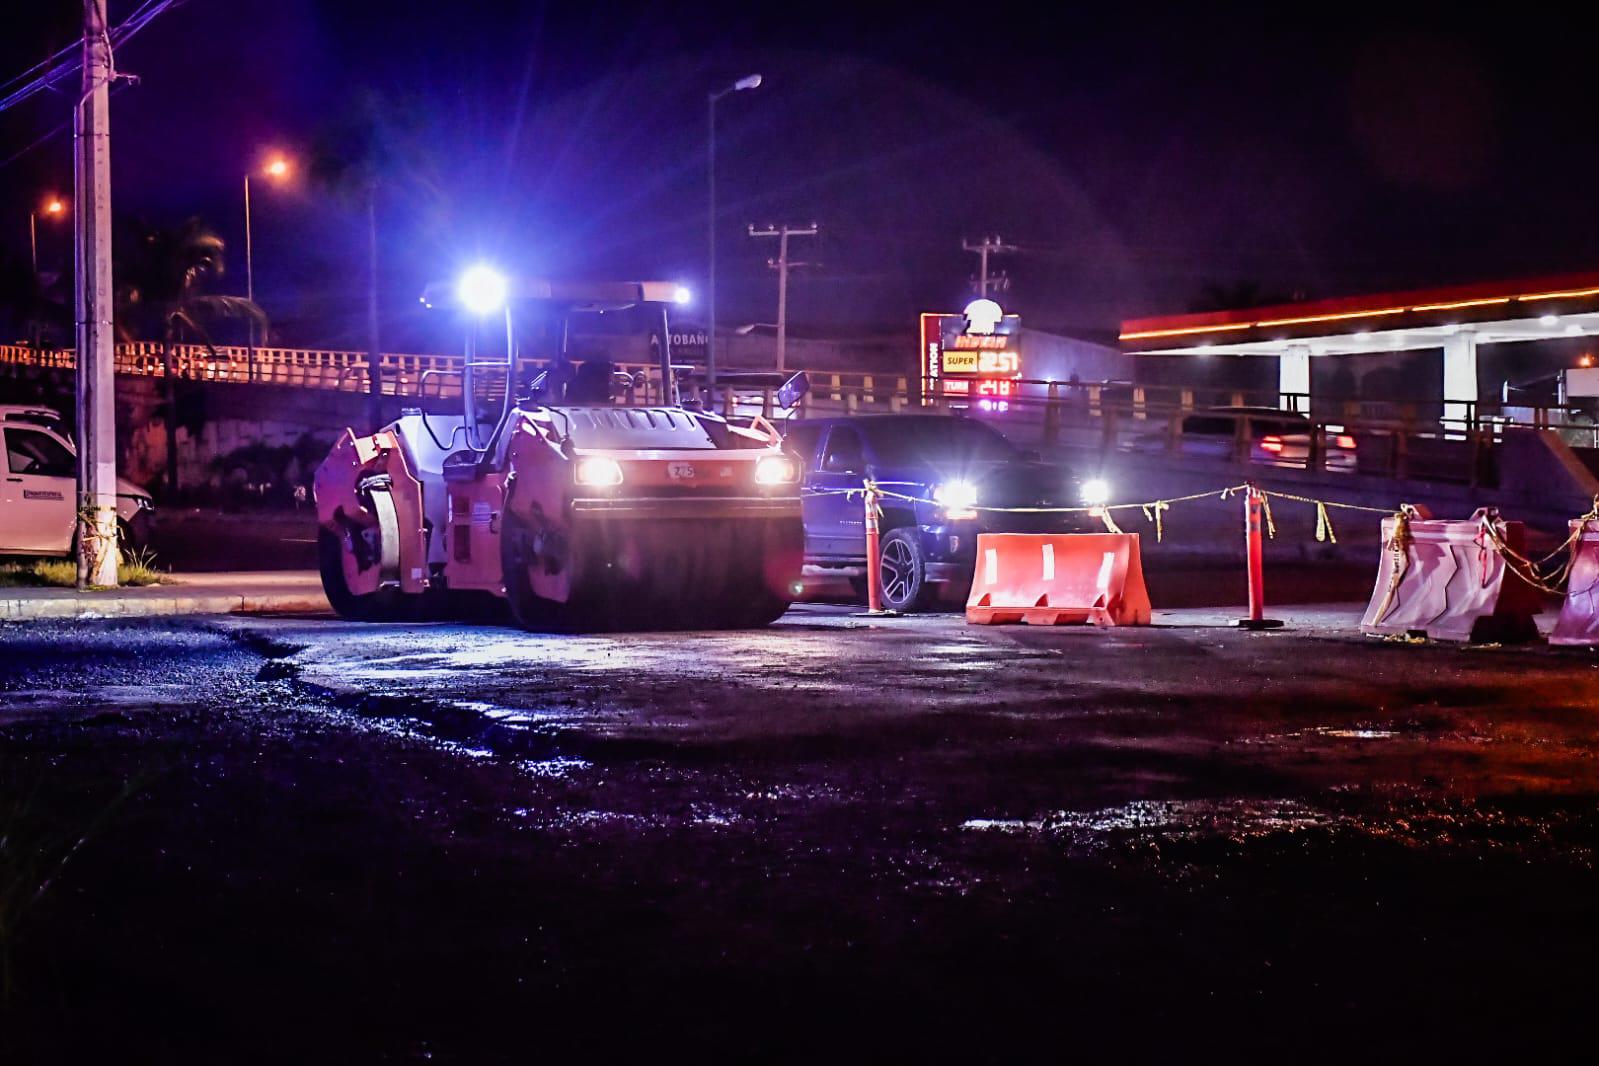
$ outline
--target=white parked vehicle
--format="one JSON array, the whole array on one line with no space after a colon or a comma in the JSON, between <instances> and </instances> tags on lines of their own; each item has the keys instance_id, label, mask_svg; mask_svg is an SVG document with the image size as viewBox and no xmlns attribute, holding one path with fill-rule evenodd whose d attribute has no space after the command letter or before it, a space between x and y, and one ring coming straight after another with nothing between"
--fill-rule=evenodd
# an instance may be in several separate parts
<instances>
[{"instance_id":1,"label":"white parked vehicle","mask_svg":"<svg viewBox=\"0 0 1599 1066\"><path fill-rule=\"evenodd\" d=\"M59 414L47 408L19 405L0 405L0 452L4 457L4 476L0 483L0 555L68 556L73 553L76 524L77 478L75 446L63 431ZM120 477L117 482L117 514L123 549L136 548L144 543L153 506L149 493Z\"/></svg>"}]
</instances>

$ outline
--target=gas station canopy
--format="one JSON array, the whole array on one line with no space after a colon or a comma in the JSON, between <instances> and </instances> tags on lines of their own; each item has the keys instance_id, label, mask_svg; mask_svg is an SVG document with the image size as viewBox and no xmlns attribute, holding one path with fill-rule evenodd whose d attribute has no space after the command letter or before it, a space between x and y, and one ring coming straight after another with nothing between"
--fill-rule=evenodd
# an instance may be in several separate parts
<instances>
[{"instance_id":1,"label":"gas station canopy","mask_svg":"<svg viewBox=\"0 0 1599 1066\"><path fill-rule=\"evenodd\" d=\"M1125 351L1142 354L1279 356L1301 352L1314 356L1447 348L1452 338L1465 334L1477 344L1557 339L1562 337L1599 335L1599 271L1528 279L1330 299L1237 310L1137 319L1124 322L1119 335Z\"/></svg>"}]
</instances>

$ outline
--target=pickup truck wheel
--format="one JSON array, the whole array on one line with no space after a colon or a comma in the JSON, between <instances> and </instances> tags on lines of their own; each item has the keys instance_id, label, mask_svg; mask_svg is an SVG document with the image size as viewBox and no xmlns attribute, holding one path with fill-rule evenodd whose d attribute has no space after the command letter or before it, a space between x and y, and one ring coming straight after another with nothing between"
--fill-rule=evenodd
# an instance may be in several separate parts
<instances>
[{"instance_id":1,"label":"pickup truck wheel","mask_svg":"<svg viewBox=\"0 0 1599 1066\"><path fill-rule=\"evenodd\" d=\"M925 558L915 529L902 528L891 531L884 536L880 546L881 575L880 580L881 606L886 609L902 612L911 612L925 609L930 601L932 589L925 579Z\"/></svg>"}]
</instances>

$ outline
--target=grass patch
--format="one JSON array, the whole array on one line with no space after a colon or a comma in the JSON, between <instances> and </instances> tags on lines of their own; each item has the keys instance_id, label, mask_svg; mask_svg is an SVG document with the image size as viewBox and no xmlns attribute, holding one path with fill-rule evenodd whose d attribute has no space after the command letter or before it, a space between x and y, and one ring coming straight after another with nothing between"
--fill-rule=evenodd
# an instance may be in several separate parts
<instances>
[{"instance_id":1,"label":"grass patch","mask_svg":"<svg viewBox=\"0 0 1599 1066\"><path fill-rule=\"evenodd\" d=\"M53 587L70 588L76 585L77 565L74 559L48 559L0 565L0 588L37 587ZM146 550L135 550L124 555L118 566L118 582L125 587L139 587L159 584L165 575L155 567L154 554Z\"/></svg>"}]
</instances>

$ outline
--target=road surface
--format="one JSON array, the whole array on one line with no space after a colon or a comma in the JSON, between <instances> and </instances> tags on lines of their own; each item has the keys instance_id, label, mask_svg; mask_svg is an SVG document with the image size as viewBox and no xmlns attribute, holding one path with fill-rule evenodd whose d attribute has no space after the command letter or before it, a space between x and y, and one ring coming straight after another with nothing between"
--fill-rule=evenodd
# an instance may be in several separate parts
<instances>
[{"instance_id":1,"label":"road surface","mask_svg":"<svg viewBox=\"0 0 1599 1066\"><path fill-rule=\"evenodd\" d=\"M544 638L493 625L366 626L314 618L0 626L0 838L0 891L48 880L47 891L0 894L10 986L0 1020L0 1060L527 1062L562 1056L816 1061L1271 1055L1299 1059L1494 1053L1547 1057L1587 1041L1599 904L1593 861L1599 838L1599 670L1589 654L1405 645L1350 637L1350 605L1293 610L1291 631L1250 635L1223 627L1230 610L1178 612L1141 631L966 627L956 615L865 621L847 607L803 606L765 632Z\"/></svg>"}]
</instances>

